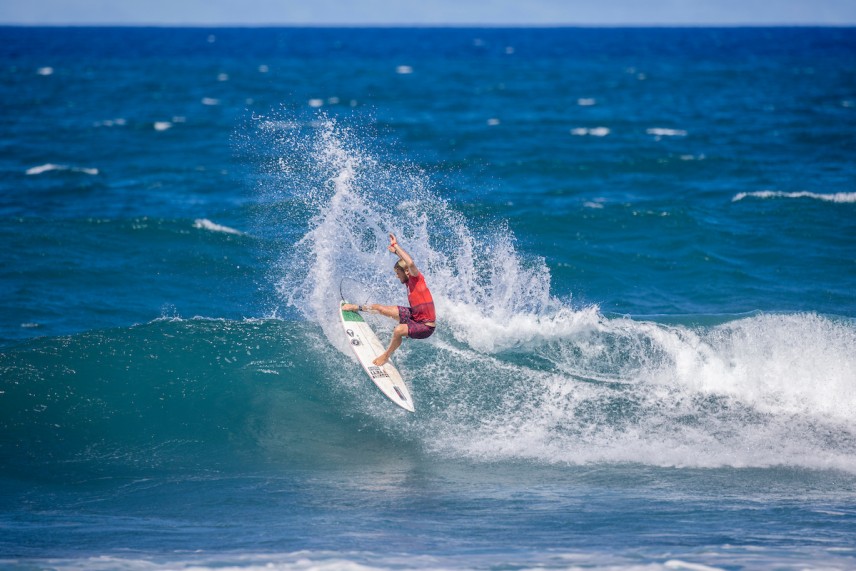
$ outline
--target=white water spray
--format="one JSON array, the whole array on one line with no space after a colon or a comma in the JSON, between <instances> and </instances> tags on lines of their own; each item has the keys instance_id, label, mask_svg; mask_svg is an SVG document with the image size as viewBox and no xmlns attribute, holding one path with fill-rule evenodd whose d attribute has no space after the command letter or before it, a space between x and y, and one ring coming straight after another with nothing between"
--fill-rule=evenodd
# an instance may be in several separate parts
<instances>
[{"instance_id":1,"label":"white water spray","mask_svg":"<svg viewBox=\"0 0 856 571\"><path fill-rule=\"evenodd\" d=\"M406 295L390 269L394 259L386 252L387 232L396 233L425 273L438 309L439 332L426 342L404 344L399 361L418 401L416 418L406 429L432 453L473 459L577 464L612 462L698 467L793 466L856 471L856 332L855 323L809 314L754 316L706 328L605 318L596 307L576 308L550 295L550 272L544 260L518 252L512 232L501 224L484 233L432 191L426 175L410 167L386 163L368 152L355 133L326 118L305 129L291 127L279 142L279 169L274 179L308 211L308 224L300 239L282 260L278 292L308 320L319 325L333 344L338 338L336 311L339 284L344 276L363 283L372 302L404 303ZM404 431L396 417L378 417L394 431Z\"/></svg>"}]
</instances>

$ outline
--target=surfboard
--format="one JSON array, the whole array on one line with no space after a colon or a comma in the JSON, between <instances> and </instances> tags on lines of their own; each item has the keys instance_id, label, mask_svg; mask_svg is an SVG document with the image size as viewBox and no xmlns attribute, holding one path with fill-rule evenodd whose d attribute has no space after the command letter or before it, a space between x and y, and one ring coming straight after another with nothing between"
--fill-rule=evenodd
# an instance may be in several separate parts
<instances>
[{"instance_id":1,"label":"surfboard","mask_svg":"<svg viewBox=\"0 0 856 571\"><path fill-rule=\"evenodd\" d=\"M386 350L369 325L359 313L341 309L346 302L342 301L340 305L340 315L343 328L349 344L362 367L372 381L381 391L387 397L397 405L411 412L415 411L412 398L406 385L398 370L390 360L381 367L374 365L372 361Z\"/></svg>"}]
</instances>

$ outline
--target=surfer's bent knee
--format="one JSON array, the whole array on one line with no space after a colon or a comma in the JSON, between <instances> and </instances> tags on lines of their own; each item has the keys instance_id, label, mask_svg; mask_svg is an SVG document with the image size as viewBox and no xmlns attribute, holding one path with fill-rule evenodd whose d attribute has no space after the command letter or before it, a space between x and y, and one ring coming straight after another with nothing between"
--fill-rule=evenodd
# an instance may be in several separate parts
<instances>
[{"instance_id":1,"label":"surfer's bent knee","mask_svg":"<svg viewBox=\"0 0 856 571\"><path fill-rule=\"evenodd\" d=\"M409 337L409 327L405 324L399 324L393 329L393 334L402 337Z\"/></svg>"}]
</instances>

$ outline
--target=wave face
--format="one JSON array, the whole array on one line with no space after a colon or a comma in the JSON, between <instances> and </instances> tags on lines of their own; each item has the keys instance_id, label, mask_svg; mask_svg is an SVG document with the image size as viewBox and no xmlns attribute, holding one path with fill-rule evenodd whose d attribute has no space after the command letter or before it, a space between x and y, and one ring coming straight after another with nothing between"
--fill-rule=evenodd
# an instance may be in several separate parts
<instances>
[{"instance_id":1,"label":"wave face","mask_svg":"<svg viewBox=\"0 0 856 571\"><path fill-rule=\"evenodd\" d=\"M590 310L576 312L564 309L551 316L517 315L516 322L524 324L514 346L486 348L478 339L464 340L470 324L443 316L443 329L428 342L404 344L398 360L416 398L417 413L409 416L385 401L347 354L334 350L319 326L274 320L244 321L162 319L145 325L30 341L1 356L0 366L7 381L2 397L3 467L9 474L53 476L63 478L78 471L112 474L210 469L245 469L268 464L312 467L384 462L404 454L428 461L527 462L545 465L620 463L700 468L786 466L856 472L856 435L852 429L855 328L852 324L809 314L754 316L704 328L605 318Z\"/></svg>"},{"instance_id":2,"label":"wave face","mask_svg":"<svg viewBox=\"0 0 856 571\"><path fill-rule=\"evenodd\" d=\"M350 412L363 400L370 409L375 403L349 383L329 382L339 369L358 379L347 360L318 340L317 330L296 324L274 320L238 321L200 319L162 319L135 327L94 331L66 337L37 339L24 344L0 356L0 367L7 382L0 398L3 467L13 475L63 478L78 471L116 475L143 472L195 472L208 469L248 469L265 463L309 465L348 461L349 454L369 455L377 440L362 432L364 421Z\"/></svg>"}]
</instances>

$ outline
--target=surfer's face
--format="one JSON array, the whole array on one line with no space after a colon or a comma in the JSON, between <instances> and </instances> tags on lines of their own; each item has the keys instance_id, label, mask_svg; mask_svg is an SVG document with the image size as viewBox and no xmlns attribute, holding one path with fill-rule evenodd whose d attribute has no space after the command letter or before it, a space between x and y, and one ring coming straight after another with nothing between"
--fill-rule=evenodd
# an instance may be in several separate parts
<instances>
[{"instance_id":1,"label":"surfer's face","mask_svg":"<svg viewBox=\"0 0 856 571\"><path fill-rule=\"evenodd\" d=\"M406 283L409 278L409 276L407 272L399 267L396 267L395 270L397 276L401 283Z\"/></svg>"}]
</instances>

